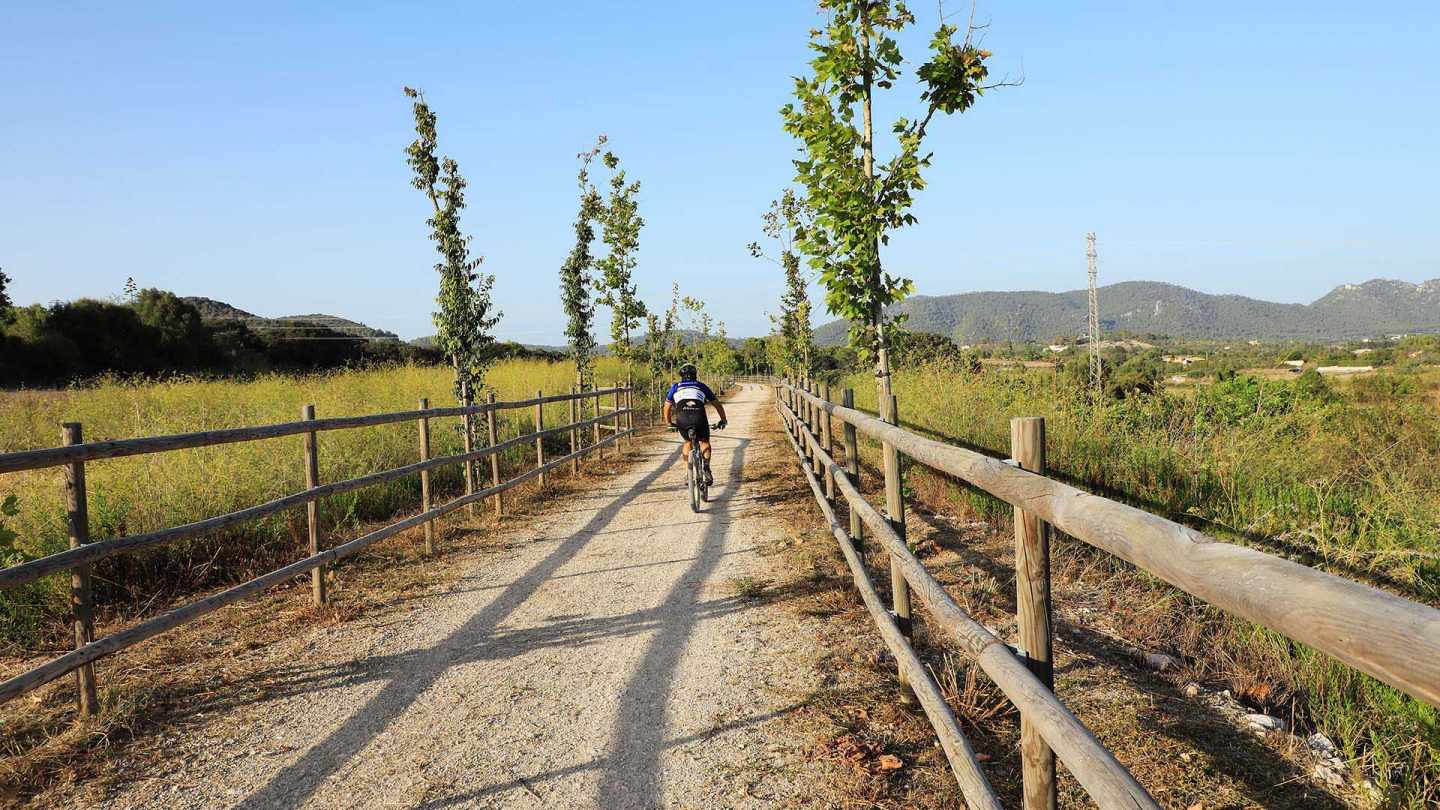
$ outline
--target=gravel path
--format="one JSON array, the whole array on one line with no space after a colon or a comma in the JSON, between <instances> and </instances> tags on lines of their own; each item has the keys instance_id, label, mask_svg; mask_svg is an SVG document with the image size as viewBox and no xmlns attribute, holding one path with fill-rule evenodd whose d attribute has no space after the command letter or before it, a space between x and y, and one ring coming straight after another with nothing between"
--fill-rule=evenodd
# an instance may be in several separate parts
<instances>
[{"instance_id":1,"label":"gravel path","mask_svg":"<svg viewBox=\"0 0 1440 810\"><path fill-rule=\"evenodd\" d=\"M795 786L769 769L784 748L770 728L807 691L805 667L786 666L787 653L803 649L774 604L744 596L735 580L766 575L759 553L781 530L765 517L762 485L745 480L758 452L776 452L777 433L757 437L756 427L769 390L745 385L728 405L731 429L716 434L712 502L698 516L688 509L678 443L671 434L645 440L633 451L640 461L593 490L553 504L544 515L514 531L513 544L504 554L478 557L456 584L409 612L396 611L294 639L266 652L277 661L269 676L283 686L264 700L220 712L174 740L174 757L164 770L129 784L106 802L113 807L351 808L550 807L656 808L759 807L787 803Z\"/></svg>"}]
</instances>

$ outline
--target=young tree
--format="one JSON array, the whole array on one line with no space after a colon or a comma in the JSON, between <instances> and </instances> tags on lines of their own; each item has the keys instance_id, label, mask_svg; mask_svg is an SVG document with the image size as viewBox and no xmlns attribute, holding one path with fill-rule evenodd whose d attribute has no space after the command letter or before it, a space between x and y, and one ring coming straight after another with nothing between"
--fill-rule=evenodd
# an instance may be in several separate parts
<instances>
[{"instance_id":1,"label":"young tree","mask_svg":"<svg viewBox=\"0 0 1440 810\"><path fill-rule=\"evenodd\" d=\"M140 291L133 277L127 277L122 294L122 303L133 305L138 301L140 295Z\"/></svg>"},{"instance_id":2,"label":"young tree","mask_svg":"<svg viewBox=\"0 0 1440 810\"><path fill-rule=\"evenodd\" d=\"M582 161L577 180L579 188L579 211L574 224L575 244L560 270L562 303L568 318L566 331L576 369L576 383L582 390L592 382L592 359L596 341L591 330L595 310L590 297L590 269L594 262L591 247L595 237L593 222L604 214L604 208L599 192L590 181L588 172L592 161L600 152L607 138L600 134L594 147L576 156Z\"/></svg>"},{"instance_id":3,"label":"young tree","mask_svg":"<svg viewBox=\"0 0 1440 810\"><path fill-rule=\"evenodd\" d=\"M773 201L770 208L763 217L763 233L780 244L780 256L777 261L766 255L757 241L748 246L753 256L774 261L780 265L785 275L786 285L780 304L780 314L775 318L784 351L784 367L802 374L807 374L812 370L813 334L811 323L811 306L799 256L796 250L796 242L805 233L806 213L804 202L791 190L786 190L779 200Z\"/></svg>"},{"instance_id":4,"label":"young tree","mask_svg":"<svg viewBox=\"0 0 1440 810\"><path fill-rule=\"evenodd\" d=\"M441 261L434 266L441 278L437 303L440 310L432 315L437 330L436 345L454 367L457 396L463 384L470 383L472 389L480 382L491 357L487 349L494 339L490 331L500 320L501 312L492 310L491 293L495 276L476 272L484 258L470 256L471 237L463 235L460 228L460 214L465 206L464 190L467 184L459 172L457 162L449 157L437 158L436 117L420 91L407 87L403 91L412 100L417 138L406 150L408 163L415 173L411 185L427 194L435 213L427 221Z\"/></svg>"},{"instance_id":5,"label":"young tree","mask_svg":"<svg viewBox=\"0 0 1440 810\"><path fill-rule=\"evenodd\" d=\"M815 220L796 242L826 287L826 304L831 312L851 320L850 342L874 364L882 409L890 399L890 368L885 329L885 307L902 300L913 288L909 280L884 272L879 251L893 230L916 222L909 210L913 194L925 185L920 171L930 165L931 155L920 151L933 116L967 111L986 88L988 52L973 44L973 12L961 41L954 40L960 28L941 20L930 42L930 59L916 70L922 109L918 118L899 118L892 127L898 149L888 161L877 163L873 131L873 104L876 90L892 90L901 75L903 60L895 35L916 21L902 0L821 0L820 6L830 14L826 26L811 31L812 76L795 79L795 102L782 107L785 130L802 142L805 155L793 163Z\"/></svg>"},{"instance_id":6,"label":"young tree","mask_svg":"<svg viewBox=\"0 0 1440 810\"><path fill-rule=\"evenodd\" d=\"M639 233L645 222L638 214L637 196L640 188L639 180L626 184L626 172L619 168L619 158L607 150L602 159L611 172L609 193L603 214L602 238L608 248L607 255L595 262L601 273L596 285L600 295L598 302L612 308L611 332L616 354L628 362L631 354L631 333L642 321L646 313L645 305L637 296L637 287L632 282L632 273L638 261Z\"/></svg>"},{"instance_id":7,"label":"young tree","mask_svg":"<svg viewBox=\"0 0 1440 810\"><path fill-rule=\"evenodd\" d=\"M681 335L678 331L681 327L680 315L682 304L682 298L679 291L678 282L672 282L672 298L671 303L665 314L663 329L663 335L669 364L666 368L673 368L679 363L683 348Z\"/></svg>"}]
</instances>

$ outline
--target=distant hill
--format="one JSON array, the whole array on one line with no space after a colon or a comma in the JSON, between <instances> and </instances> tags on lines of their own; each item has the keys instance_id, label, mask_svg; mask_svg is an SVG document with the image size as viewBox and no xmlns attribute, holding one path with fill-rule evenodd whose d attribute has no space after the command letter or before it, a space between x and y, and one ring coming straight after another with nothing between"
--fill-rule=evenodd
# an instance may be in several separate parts
<instances>
[{"instance_id":1,"label":"distant hill","mask_svg":"<svg viewBox=\"0 0 1440 810\"><path fill-rule=\"evenodd\" d=\"M300 324L315 325L348 335L398 342L399 338L395 333L374 328L362 323L336 316L324 314L284 316L270 320L278 324L289 325Z\"/></svg>"},{"instance_id":2,"label":"distant hill","mask_svg":"<svg viewBox=\"0 0 1440 810\"><path fill-rule=\"evenodd\" d=\"M184 301L196 307L204 320L224 320L231 319L250 320L260 318L254 314L237 308L227 303L203 297L183 297Z\"/></svg>"},{"instance_id":3,"label":"distant hill","mask_svg":"<svg viewBox=\"0 0 1440 810\"><path fill-rule=\"evenodd\" d=\"M1103 330L1163 334L1181 338L1326 340L1369 337L1387 334L1440 331L1440 279L1415 284L1378 278L1361 284L1343 285L1310 304L1282 304L1235 295L1211 295L1168 283L1137 281L1099 287L1100 316ZM1081 334L1087 326L1087 291L1077 290L1066 292L980 292L941 296L913 296L890 310L908 314L907 330L945 334L963 343L990 340L1038 341ZM834 320L815 329L817 342L826 346L844 343L847 324Z\"/></svg>"},{"instance_id":4,"label":"distant hill","mask_svg":"<svg viewBox=\"0 0 1440 810\"><path fill-rule=\"evenodd\" d=\"M325 314L292 315L270 318L256 315L223 302L203 297L185 297L185 301L193 305L200 311L202 319L209 321L241 320L257 332L282 329L291 332L312 328L326 334L337 333L346 337L354 337L380 341L399 341L398 334L374 328L362 323L337 316Z\"/></svg>"},{"instance_id":5,"label":"distant hill","mask_svg":"<svg viewBox=\"0 0 1440 810\"><path fill-rule=\"evenodd\" d=\"M503 343L512 343L525 349L535 352L561 354L567 354L569 350L567 346L560 346L536 344L527 344L510 341L499 341ZM430 335L412 339L409 343L414 346L426 349L435 349L435 335Z\"/></svg>"},{"instance_id":6,"label":"distant hill","mask_svg":"<svg viewBox=\"0 0 1440 810\"><path fill-rule=\"evenodd\" d=\"M567 345L519 344L530 350L564 354L568 355L571 349ZM681 329L677 330L683 345L693 345L701 340L701 333L696 330ZM424 348L431 348L434 344L434 335L411 339L410 344ZM597 347L596 352L597 356L609 356L613 351L608 343ZM727 343L734 348L740 348L742 340L735 338L727 338ZM636 343L643 341L644 336L642 332L634 337Z\"/></svg>"}]
</instances>

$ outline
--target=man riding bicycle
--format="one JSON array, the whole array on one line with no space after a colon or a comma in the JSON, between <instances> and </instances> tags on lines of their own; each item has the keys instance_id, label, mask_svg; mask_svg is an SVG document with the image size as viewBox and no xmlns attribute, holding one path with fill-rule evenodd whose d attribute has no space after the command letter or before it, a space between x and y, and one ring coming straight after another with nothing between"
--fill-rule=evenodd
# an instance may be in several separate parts
<instances>
[{"instance_id":1,"label":"man riding bicycle","mask_svg":"<svg viewBox=\"0 0 1440 810\"><path fill-rule=\"evenodd\" d=\"M705 409L706 404L713 405L719 417L716 429L724 429L727 424L725 409L708 386L698 380L696 365L686 362L679 369L680 380L671 387L665 399L662 416L665 421L677 429L686 440L682 452L687 456L691 451L690 438L692 434L699 443L704 462L705 485L714 484L710 466L711 459L710 430Z\"/></svg>"}]
</instances>

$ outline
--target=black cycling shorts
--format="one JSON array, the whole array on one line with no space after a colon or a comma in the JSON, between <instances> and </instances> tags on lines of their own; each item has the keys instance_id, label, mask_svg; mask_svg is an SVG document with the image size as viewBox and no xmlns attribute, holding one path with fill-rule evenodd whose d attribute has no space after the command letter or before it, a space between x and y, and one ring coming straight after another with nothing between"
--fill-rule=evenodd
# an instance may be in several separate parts
<instances>
[{"instance_id":1,"label":"black cycling shorts","mask_svg":"<svg viewBox=\"0 0 1440 810\"><path fill-rule=\"evenodd\" d=\"M708 441L710 437L710 426L704 409L684 409L676 408L675 413L675 424L683 437L688 430L693 429L694 434L697 439Z\"/></svg>"}]
</instances>

